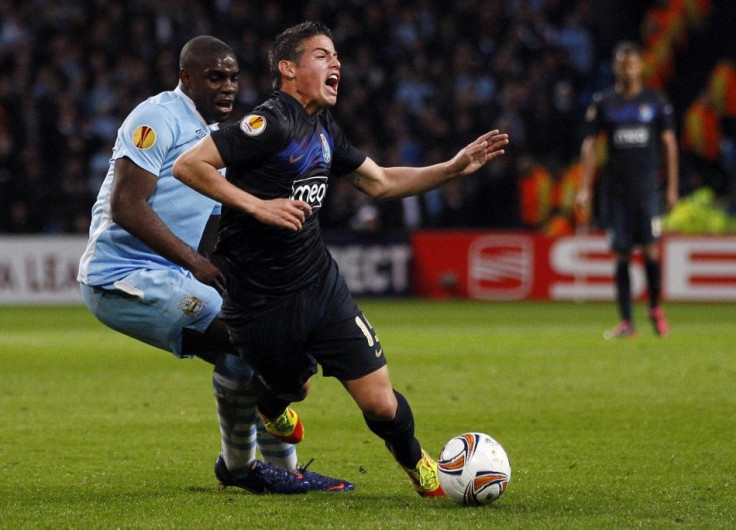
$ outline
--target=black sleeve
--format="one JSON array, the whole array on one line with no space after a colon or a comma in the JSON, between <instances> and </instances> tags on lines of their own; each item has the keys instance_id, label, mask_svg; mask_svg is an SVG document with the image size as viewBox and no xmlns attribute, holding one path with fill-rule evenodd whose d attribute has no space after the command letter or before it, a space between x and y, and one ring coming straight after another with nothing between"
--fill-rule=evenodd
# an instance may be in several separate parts
<instances>
[{"instance_id":1,"label":"black sleeve","mask_svg":"<svg viewBox=\"0 0 736 530\"><path fill-rule=\"evenodd\" d=\"M331 167L331 172L336 176L340 176L351 173L361 165L367 157L367 155L352 145L340 127L330 118L329 129L334 142L334 155Z\"/></svg>"},{"instance_id":2,"label":"black sleeve","mask_svg":"<svg viewBox=\"0 0 736 530\"><path fill-rule=\"evenodd\" d=\"M659 92L658 97L658 102L660 106L662 115L661 131L675 130L675 125L674 108L665 94Z\"/></svg>"},{"instance_id":3,"label":"black sleeve","mask_svg":"<svg viewBox=\"0 0 736 530\"><path fill-rule=\"evenodd\" d=\"M284 126L274 113L267 109L257 108L238 122L212 132L212 138L226 166L255 165L277 152L282 148L287 137Z\"/></svg>"},{"instance_id":4,"label":"black sleeve","mask_svg":"<svg viewBox=\"0 0 736 530\"><path fill-rule=\"evenodd\" d=\"M603 97L601 93L597 93L593 97L591 102L586 111L583 129L584 138L591 135L597 135L601 128L601 110Z\"/></svg>"}]
</instances>

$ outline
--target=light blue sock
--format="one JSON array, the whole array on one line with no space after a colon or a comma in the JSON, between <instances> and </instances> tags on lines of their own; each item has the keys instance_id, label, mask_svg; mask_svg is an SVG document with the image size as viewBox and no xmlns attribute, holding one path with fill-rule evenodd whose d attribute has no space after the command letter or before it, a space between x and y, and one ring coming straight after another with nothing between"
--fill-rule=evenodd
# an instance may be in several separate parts
<instances>
[{"instance_id":1,"label":"light blue sock","mask_svg":"<svg viewBox=\"0 0 736 530\"><path fill-rule=\"evenodd\" d=\"M257 431L257 439L258 447L264 460L275 466L290 470L295 470L298 466L296 449L294 445L278 440L265 430L261 423L259 418L256 419Z\"/></svg>"},{"instance_id":2,"label":"light blue sock","mask_svg":"<svg viewBox=\"0 0 736 530\"><path fill-rule=\"evenodd\" d=\"M274 438L264 429L256 412L255 394L252 383L253 371L241 357L234 355L224 355L217 362L213 376L213 383L220 427L222 456L229 471L246 469L256 457L256 444L260 450L263 460L275 466L290 470L297 469L297 454L294 445L283 442Z\"/></svg>"},{"instance_id":3,"label":"light blue sock","mask_svg":"<svg viewBox=\"0 0 736 530\"><path fill-rule=\"evenodd\" d=\"M218 415L221 438L221 452L228 470L233 471L244 469L256 458L256 429L255 422L256 412L255 397L252 386L252 370L240 357L233 355L222 355L216 364L213 376L214 392Z\"/></svg>"}]
</instances>

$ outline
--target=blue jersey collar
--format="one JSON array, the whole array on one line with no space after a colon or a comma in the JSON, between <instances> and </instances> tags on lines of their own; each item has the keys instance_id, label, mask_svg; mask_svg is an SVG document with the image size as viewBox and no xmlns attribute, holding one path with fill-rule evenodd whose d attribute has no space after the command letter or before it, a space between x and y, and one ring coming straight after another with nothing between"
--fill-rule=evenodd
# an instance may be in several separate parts
<instances>
[{"instance_id":1,"label":"blue jersey collar","mask_svg":"<svg viewBox=\"0 0 736 530\"><path fill-rule=\"evenodd\" d=\"M204 126L213 131L213 127L209 124L206 121L199 112L196 107L192 99L186 94L182 90L179 84L174 91L184 102L197 117ZM215 126L214 128L217 128L216 123Z\"/></svg>"}]
</instances>

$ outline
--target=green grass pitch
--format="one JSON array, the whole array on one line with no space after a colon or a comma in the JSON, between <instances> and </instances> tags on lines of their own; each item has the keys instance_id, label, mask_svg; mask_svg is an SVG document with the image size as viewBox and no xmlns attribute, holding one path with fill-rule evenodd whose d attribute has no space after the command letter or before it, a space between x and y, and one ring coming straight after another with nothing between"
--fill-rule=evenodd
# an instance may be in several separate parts
<instances>
[{"instance_id":1,"label":"green grass pitch","mask_svg":"<svg viewBox=\"0 0 736 530\"><path fill-rule=\"evenodd\" d=\"M513 476L506 492L494 505L464 509L445 499L419 499L380 441L369 432L348 395L336 381L316 375L310 396L297 407L305 421L306 437L298 448L301 462L314 458L312 469L353 480L357 490L343 494L312 493L302 496L254 496L232 488L219 492L211 467L220 450L209 366L198 360L181 361L107 329L81 307L0 308L0 525L4 528L453 528L736 528L736 309L730 304L668 304L672 335L664 340L653 336L640 304L636 309L638 337L606 343L600 333L616 320L613 304L495 303L365 300L360 303L383 343L395 387L406 395L415 413L417 437L434 456L451 436L468 431L484 431L499 440L510 455Z\"/></svg>"}]
</instances>

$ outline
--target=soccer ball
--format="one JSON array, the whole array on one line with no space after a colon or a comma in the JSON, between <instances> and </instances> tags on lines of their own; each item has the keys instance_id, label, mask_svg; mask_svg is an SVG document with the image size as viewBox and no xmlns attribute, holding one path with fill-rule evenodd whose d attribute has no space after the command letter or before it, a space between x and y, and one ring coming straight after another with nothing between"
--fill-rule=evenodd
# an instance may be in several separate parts
<instances>
[{"instance_id":1,"label":"soccer ball","mask_svg":"<svg viewBox=\"0 0 736 530\"><path fill-rule=\"evenodd\" d=\"M487 434L472 432L456 436L447 442L439 455L438 464L439 482L447 497L460 504L467 506L477 506L491 503L503 494L511 478L511 467L507 454L501 445Z\"/></svg>"}]
</instances>

